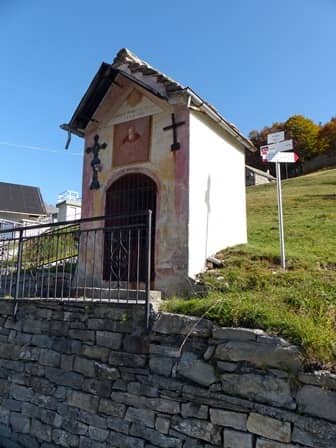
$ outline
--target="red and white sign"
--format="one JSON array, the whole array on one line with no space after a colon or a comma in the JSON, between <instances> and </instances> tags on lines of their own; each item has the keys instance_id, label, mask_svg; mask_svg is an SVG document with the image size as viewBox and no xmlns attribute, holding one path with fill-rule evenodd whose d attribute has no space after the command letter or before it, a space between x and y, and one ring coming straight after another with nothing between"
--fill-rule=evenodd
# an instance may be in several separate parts
<instances>
[{"instance_id":1,"label":"red and white sign","mask_svg":"<svg viewBox=\"0 0 336 448\"><path fill-rule=\"evenodd\" d=\"M269 153L267 156L267 161L273 163L277 162L284 163L295 163L298 159L299 161L299 156L294 152L279 152L275 153Z\"/></svg>"}]
</instances>

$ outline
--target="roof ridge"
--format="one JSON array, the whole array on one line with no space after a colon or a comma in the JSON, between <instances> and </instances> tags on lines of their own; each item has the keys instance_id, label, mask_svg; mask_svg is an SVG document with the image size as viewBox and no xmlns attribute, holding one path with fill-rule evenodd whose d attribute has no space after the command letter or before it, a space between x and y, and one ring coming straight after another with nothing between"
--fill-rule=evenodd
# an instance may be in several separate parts
<instances>
[{"instance_id":1,"label":"roof ridge","mask_svg":"<svg viewBox=\"0 0 336 448\"><path fill-rule=\"evenodd\" d=\"M134 53L125 47L119 50L117 54L113 60L112 64L111 64L113 68L119 68L120 65L124 64L128 64L130 72L132 73L145 70L147 72L142 74L154 75L161 79L158 81L163 82L168 82L171 86L172 89L180 90L184 89L184 86L175 80L159 70L150 65L149 63L143 60Z\"/></svg>"}]
</instances>

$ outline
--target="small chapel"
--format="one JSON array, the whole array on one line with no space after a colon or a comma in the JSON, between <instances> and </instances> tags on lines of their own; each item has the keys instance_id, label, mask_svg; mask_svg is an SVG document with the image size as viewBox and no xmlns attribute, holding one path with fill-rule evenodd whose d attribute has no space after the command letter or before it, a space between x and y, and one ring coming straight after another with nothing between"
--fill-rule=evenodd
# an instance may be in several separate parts
<instances>
[{"instance_id":1,"label":"small chapel","mask_svg":"<svg viewBox=\"0 0 336 448\"><path fill-rule=\"evenodd\" d=\"M253 144L231 123L189 87L185 87L159 71L126 49L121 49L111 64L102 63L69 122L61 126L69 135L74 134L84 139L84 151L82 197L82 218L101 216L128 216L151 210L152 222L151 289L161 290L167 296L188 290L193 278L205 268L207 258L218 251L247 241L245 187L245 149L255 151ZM106 256L106 250L100 248L100 257Z\"/></svg>"}]
</instances>

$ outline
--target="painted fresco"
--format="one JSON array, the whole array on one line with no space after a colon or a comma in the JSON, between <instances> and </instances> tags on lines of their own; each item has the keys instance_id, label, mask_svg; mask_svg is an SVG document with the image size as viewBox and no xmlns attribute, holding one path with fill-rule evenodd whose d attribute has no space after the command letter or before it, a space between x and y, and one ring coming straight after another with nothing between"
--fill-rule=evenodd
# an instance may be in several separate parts
<instances>
[{"instance_id":1,"label":"painted fresco","mask_svg":"<svg viewBox=\"0 0 336 448\"><path fill-rule=\"evenodd\" d=\"M135 163L145 162L149 160L151 132L151 117L147 116L126 122L117 124L115 125L114 130L113 159L113 167L123 166Z\"/></svg>"},{"instance_id":2,"label":"painted fresco","mask_svg":"<svg viewBox=\"0 0 336 448\"><path fill-rule=\"evenodd\" d=\"M96 121L90 123L86 130L86 137L85 147L93 146L95 134L99 134L99 141L107 143L107 148L99 153L102 168L99 174L100 190L89 190L92 172L90 163L93 155L85 153L83 185L83 217L105 215L105 204L107 191L113 183L124 175L137 173L149 176L155 183L157 187L156 219L155 228L155 280L151 287L163 290L168 294L170 288L187 287L188 245L187 229L188 221L188 186L189 116L186 106L177 104L169 105L144 91L141 96L135 94L133 85L127 80L118 80L124 89L113 89L106 96L95 116ZM98 286L105 281L98 274L103 272L104 246L103 241L97 240L94 251L88 251L85 255L87 262L92 262L95 274L92 283ZM116 157L118 150L122 151L123 140L129 134L135 132L142 136L147 125L147 133L139 150L134 156L120 154ZM175 113L176 121L186 121L185 125L181 126L177 129L177 139L182 147L177 151L170 151L173 140L173 131L162 130L171 124L171 113ZM141 136L133 143L140 146ZM129 131L131 124L136 125L134 130Z\"/></svg>"}]
</instances>

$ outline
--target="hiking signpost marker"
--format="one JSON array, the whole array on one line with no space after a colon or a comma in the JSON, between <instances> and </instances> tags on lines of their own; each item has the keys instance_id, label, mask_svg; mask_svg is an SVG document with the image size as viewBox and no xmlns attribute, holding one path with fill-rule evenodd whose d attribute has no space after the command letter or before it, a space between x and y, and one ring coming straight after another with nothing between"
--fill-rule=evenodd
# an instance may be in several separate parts
<instances>
[{"instance_id":1,"label":"hiking signpost marker","mask_svg":"<svg viewBox=\"0 0 336 448\"><path fill-rule=\"evenodd\" d=\"M294 152L281 152L284 151L293 150L293 140L284 140L284 131L268 134L267 139L268 144L260 147L260 154L263 160L268 162L275 163L276 167L277 191L278 211L279 227L280 245L281 265L284 270L286 267L284 235L282 201L281 176L280 163L295 163L300 157Z\"/></svg>"}]
</instances>

